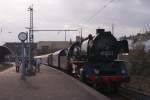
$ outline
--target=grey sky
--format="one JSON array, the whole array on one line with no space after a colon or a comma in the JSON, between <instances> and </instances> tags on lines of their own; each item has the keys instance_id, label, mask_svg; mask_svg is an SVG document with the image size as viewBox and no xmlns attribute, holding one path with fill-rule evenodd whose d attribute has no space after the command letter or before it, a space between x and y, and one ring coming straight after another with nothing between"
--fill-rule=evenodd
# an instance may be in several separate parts
<instances>
[{"instance_id":1,"label":"grey sky","mask_svg":"<svg viewBox=\"0 0 150 100\"><path fill-rule=\"evenodd\" d=\"M28 5L34 4L34 28L37 29L66 29L64 28L73 29L79 29L81 26L83 29L83 35L86 36L90 33L94 33L96 28L101 27L101 28L105 28L107 30L111 30L111 25L113 22L115 29L115 36L119 37L125 35L134 34L143 30L144 28L148 30L149 26L150 14L149 10L150 8L149 3L150 5L150 0L115 0L105 8L102 12L98 14L89 21L87 23L87 20L107 3L111 0L0 0L0 27L2 27L2 32L0 32L0 42L2 43L8 41L18 41L17 36L19 32L24 31L28 31L24 28L29 26L29 13L26 9L30 6ZM36 41L57 40L64 40L64 32L59 33L55 32L37 32L39 33L35 33L35 39ZM67 40L69 40L69 38L75 38L75 35L80 34L77 32L73 34L72 32L68 32L67 35ZM11 32L13 33L8 33Z\"/></svg>"}]
</instances>

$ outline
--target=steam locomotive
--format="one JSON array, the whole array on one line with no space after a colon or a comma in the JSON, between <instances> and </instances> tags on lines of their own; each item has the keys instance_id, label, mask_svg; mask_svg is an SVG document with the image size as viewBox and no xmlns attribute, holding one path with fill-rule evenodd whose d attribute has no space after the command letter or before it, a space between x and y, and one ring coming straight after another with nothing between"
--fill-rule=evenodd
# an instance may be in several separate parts
<instances>
[{"instance_id":1,"label":"steam locomotive","mask_svg":"<svg viewBox=\"0 0 150 100\"><path fill-rule=\"evenodd\" d=\"M128 53L129 51L128 44L127 40L117 41L117 39L109 31L107 32L106 33L104 29L97 29L96 31L96 35L94 36L90 35L86 38L76 42L72 44L69 48L57 51L55 53L51 53L47 55L35 57L35 59L41 59L44 64L46 64L62 70L72 75L77 78L81 79L83 81L91 84L95 87L106 88L106 87L111 88L115 88L119 87L122 83L127 82L129 81L129 77L125 62L126 61L117 60L118 55L124 53Z\"/></svg>"},{"instance_id":2,"label":"steam locomotive","mask_svg":"<svg viewBox=\"0 0 150 100\"><path fill-rule=\"evenodd\" d=\"M129 81L129 77L125 61L117 60L118 55L124 53L128 53L129 51L128 44L127 40L117 41L117 40L109 31L107 32L106 33L104 29L97 29L96 31L96 35L94 36L90 35L86 38L81 41L82 42L77 42L72 45L68 51L68 67L70 71L76 77L81 79L86 82L88 82L95 86L96 87L108 87L115 88L119 87L122 83L127 82Z\"/></svg>"}]
</instances>

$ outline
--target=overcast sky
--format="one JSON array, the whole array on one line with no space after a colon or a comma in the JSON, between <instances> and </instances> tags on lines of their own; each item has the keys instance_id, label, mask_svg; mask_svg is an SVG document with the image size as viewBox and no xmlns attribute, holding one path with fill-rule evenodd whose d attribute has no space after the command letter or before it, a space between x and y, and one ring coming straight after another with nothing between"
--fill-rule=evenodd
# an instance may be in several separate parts
<instances>
[{"instance_id":1,"label":"overcast sky","mask_svg":"<svg viewBox=\"0 0 150 100\"><path fill-rule=\"evenodd\" d=\"M150 0L114 0L113 2L109 3L112 0L0 0L0 28L1 26L0 35L0 43L18 41L18 40L17 36L19 32L26 31L28 31L24 28L29 26L29 13L27 10L30 5L33 4L34 10L34 28L37 29L80 29L82 26L83 32L83 36L87 36L90 33L94 34L96 28L104 28L109 31L110 29L111 31L111 25L114 24L114 31L115 31L114 35L118 37L121 36L125 35L136 34L137 32L141 32L144 30L148 30L149 27L150 29L150 10L149 12L150 6ZM60 40L64 40L64 32L36 32L38 33L34 33L35 37L35 41L41 41ZM71 39L70 38L74 39L76 35L79 35L79 32L67 32L67 40ZM106 5L108 6L104 9L100 11L102 12L97 13L96 16L95 13L97 12L101 9ZM94 17L90 18L94 15L95 15Z\"/></svg>"}]
</instances>

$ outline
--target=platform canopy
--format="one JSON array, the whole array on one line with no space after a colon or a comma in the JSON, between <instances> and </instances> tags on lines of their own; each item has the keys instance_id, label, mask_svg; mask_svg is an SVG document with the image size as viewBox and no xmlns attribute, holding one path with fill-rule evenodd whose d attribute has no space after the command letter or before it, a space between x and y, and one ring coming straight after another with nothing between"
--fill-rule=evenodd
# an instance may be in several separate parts
<instances>
[{"instance_id":1,"label":"platform canopy","mask_svg":"<svg viewBox=\"0 0 150 100\"><path fill-rule=\"evenodd\" d=\"M0 62L4 62L5 60L5 56L10 55L12 54L11 50L8 48L4 46L0 46Z\"/></svg>"}]
</instances>

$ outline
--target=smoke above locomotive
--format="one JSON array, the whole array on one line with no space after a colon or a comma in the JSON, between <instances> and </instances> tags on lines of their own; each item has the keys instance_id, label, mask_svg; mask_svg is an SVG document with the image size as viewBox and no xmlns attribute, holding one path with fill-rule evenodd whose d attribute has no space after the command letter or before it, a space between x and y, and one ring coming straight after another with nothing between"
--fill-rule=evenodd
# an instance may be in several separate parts
<instances>
[{"instance_id":1,"label":"smoke above locomotive","mask_svg":"<svg viewBox=\"0 0 150 100\"><path fill-rule=\"evenodd\" d=\"M69 51L68 56L75 59L86 60L89 62L95 63L98 62L109 62L114 60L117 59L118 54L123 53L128 53L129 51L128 44L127 40L124 40L118 41L113 35L110 31L106 31L103 29L96 29L96 34L97 35L93 36L90 34L87 38L83 39L80 41L76 42L70 47Z\"/></svg>"}]
</instances>

